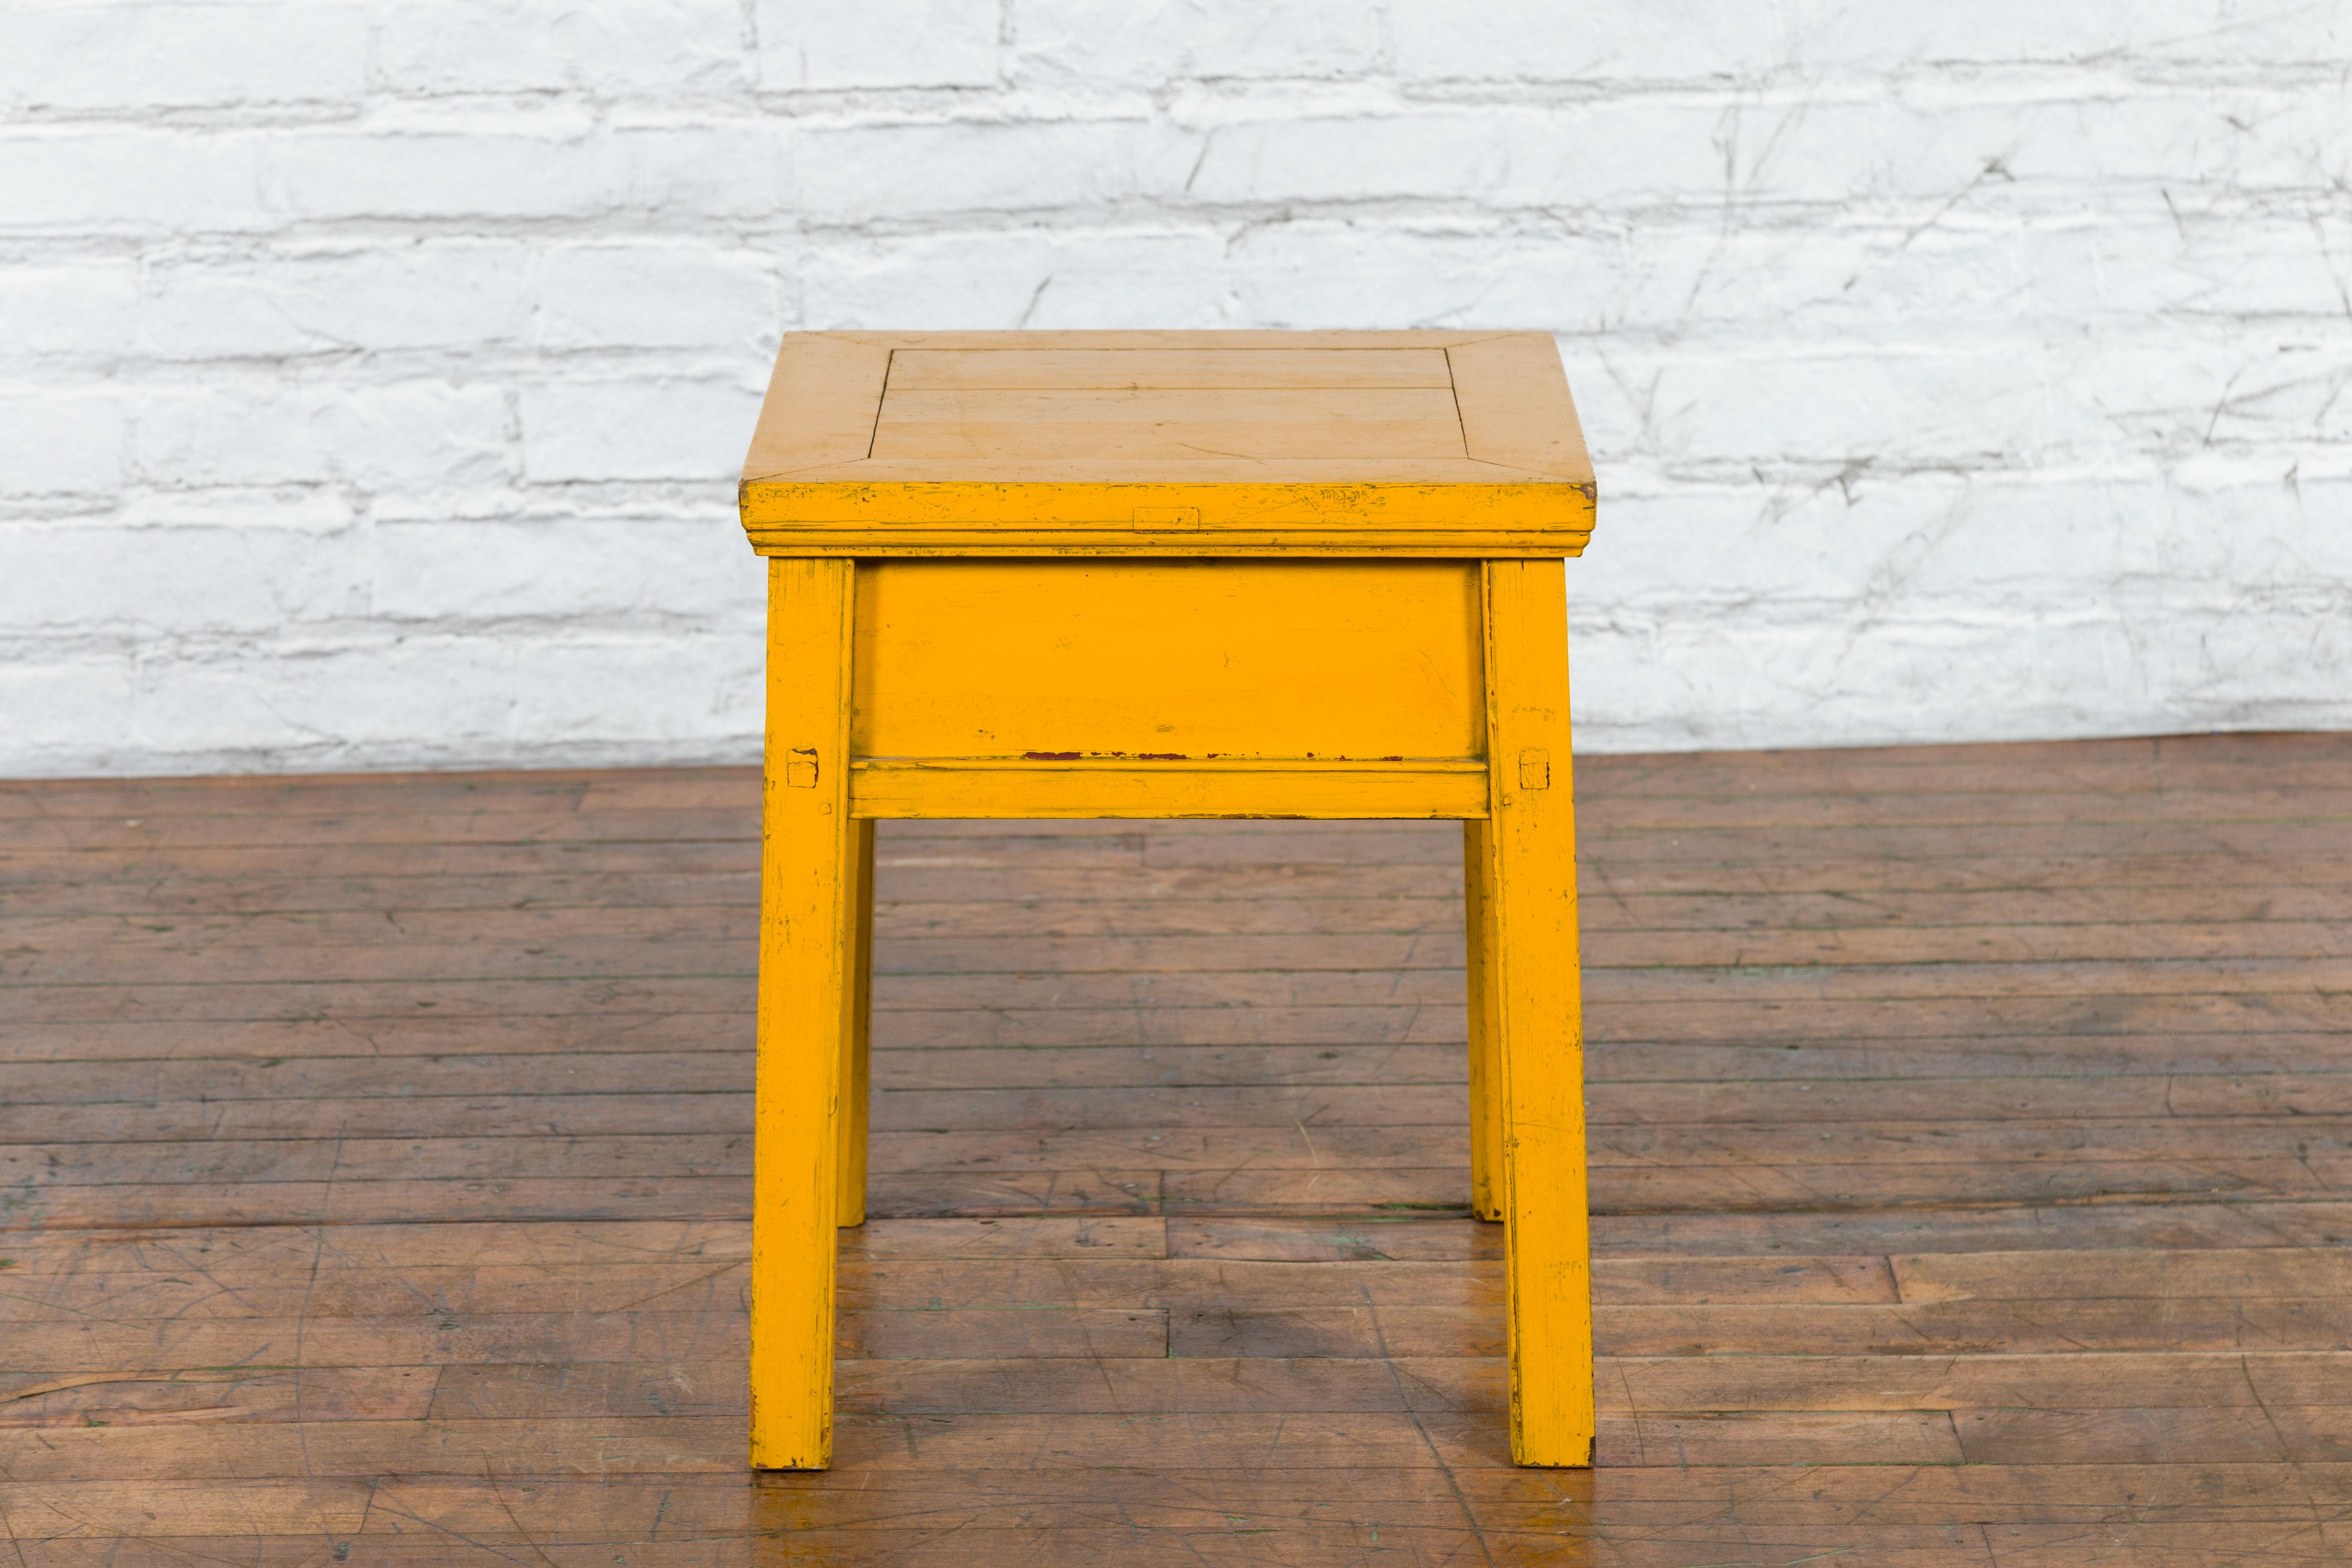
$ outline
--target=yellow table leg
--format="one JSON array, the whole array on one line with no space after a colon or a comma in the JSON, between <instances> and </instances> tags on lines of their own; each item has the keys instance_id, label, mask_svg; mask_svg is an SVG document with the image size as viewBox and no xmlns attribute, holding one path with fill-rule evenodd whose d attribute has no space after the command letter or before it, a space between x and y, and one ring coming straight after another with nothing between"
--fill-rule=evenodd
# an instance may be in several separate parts
<instances>
[{"instance_id":1,"label":"yellow table leg","mask_svg":"<svg viewBox=\"0 0 2352 1568\"><path fill-rule=\"evenodd\" d=\"M1503 1220L1501 1078L1497 1054L1500 1044L1494 959L1496 946L1493 920L1496 908L1486 891L1492 866L1488 823L1481 818L1463 822L1465 873L1465 920L1468 1016L1468 1073L1471 1138L1473 1212L1482 1222Z\"/></svg>"},{"instance_id":2,"label":"yellow table leg","mask_svg":"<svg viewBox=\"0 0 2352 1568\"><path fill-rule=\"evenodd\" d=\"M847 801L852 564L846 560L776 559L771 562L761 931L759 971L752 1255L751 1279L751 1463L757 1468L824 1468L829 1464L835 1326L835 1259L842 1138L843 1071L856 1005L852 951L845 940L857 888L856 836Z\"/></svg>"},{"instance_id":3,"label":"yellow table leg","mask_svg":"<svg viewBox=\"0 0 2352 1568\"><path fill-rule=\"evenodd\" d=\"M1501 1085L1513 1458L1520 1465L1577 1467L1591 1464L1595 1432L1580 1012L1563 571L1559 561L1488 562L1484 570L1490 805L1484 899Z\"/></svg>"},{"instance_id":4,"label":"yellow table leg","mask_svg":"<svg viewBox=\"0 0 2352 1568\"><path fill-rule=\"evenodd\" d=\"M875 824L871 819L853 822L855 867L852 895L842 940L850 955L850 984L846 992L848 1014L842 1036L843 1106L839 1124L837 1193L838 1226L854 1227L864 1224L867 1166Z\"/></svg>"}]
</instances>

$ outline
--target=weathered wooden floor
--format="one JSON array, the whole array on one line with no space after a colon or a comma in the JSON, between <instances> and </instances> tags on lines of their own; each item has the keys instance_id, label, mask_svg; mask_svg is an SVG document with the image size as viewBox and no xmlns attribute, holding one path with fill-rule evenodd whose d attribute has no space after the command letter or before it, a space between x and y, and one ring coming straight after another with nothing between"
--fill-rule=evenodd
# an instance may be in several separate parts
<instances>
[{"instance_id":1,"label":"weathered wooden floor","mask_svg":"<svg viewBox=\"0 0 2352 1568\"><path fill-rule=\"evenodd\" d=\"M1907 751L1586 759L1580 768L1602 1435L1597 1472L1516 1472L1504 1461L1497 1230L1467 1220L1457 833L1451 825L903 825L883 830L873 1223L845 1237L839 1468L753 1484L741 1467L755 783L739 771L0 784L0 1564L1118 1564L2098 1565L2352 1562L2352 736L2276 736Z\"/></svg>"}]
</instances>

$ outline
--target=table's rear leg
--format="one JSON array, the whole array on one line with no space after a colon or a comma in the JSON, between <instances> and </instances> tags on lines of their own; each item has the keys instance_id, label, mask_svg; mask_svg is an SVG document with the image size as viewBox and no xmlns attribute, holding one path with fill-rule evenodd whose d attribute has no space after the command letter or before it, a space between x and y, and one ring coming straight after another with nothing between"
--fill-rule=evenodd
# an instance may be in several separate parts
<instances>
[{"instance_id":1,"label":"table's rear leg","mask_svg":"<svg viewBox=\"0 0 2352 1568\"><path fill-rule=\"evenodd\" d=\"M1503 1107L1502 1164L1507 1234L1513 1458L1519 1465L1582 1466L1591 1463L1595 1429L1579 967L1563 573L1559 561L1487 563L1484 581L1491 805L1485 888Z\"/></svg>"},{"instance_id":2,"label":"table's rear leg","mask_svg":"<svg viewBox=\"0 0 2352 1568\"><path fill-rule=\"evenodd\" d=\"M1497 996L1494 970L1496 907L1487 891L1491 867L1488 821L1475 819L1464 821L1465 972L1467 984L1468 1066L1473 1212L1482 1221L1500 1221L1504 1216L1502 1203L1501 1149L1502 1123Z\"/></svg>"},{"instance_id":3,"label":"table's rear leg","mask_svg":"<svg viewBox=\"0 0 2352 1568\"><path fill-rule=\"evenodd\" d=\"M839 1124L837 1192L838 1225L852 1227L864 1224L867 1167L875 826L871 819L852 823L854 869L852 893L842 939L850 954L850 983L845 994L849 1010L842 1036L843 1106Z\"/></svg>"},{"instance_id":4,"label":"table's rear leg","mask_svg":"<svg viewBox=\"0 0 2352 1568\"><path fill-rule=\"evenodd\" d=\"M847 768L851 563L845 561L775 560L771 564L756 1089L751 1318L751 1463L757 1468L824 1468L830 1461L836 1231L845 1036L856 1007L851 950L845 941L857 881L856 830L848 816Z\"/></svg>"}]
</instances>

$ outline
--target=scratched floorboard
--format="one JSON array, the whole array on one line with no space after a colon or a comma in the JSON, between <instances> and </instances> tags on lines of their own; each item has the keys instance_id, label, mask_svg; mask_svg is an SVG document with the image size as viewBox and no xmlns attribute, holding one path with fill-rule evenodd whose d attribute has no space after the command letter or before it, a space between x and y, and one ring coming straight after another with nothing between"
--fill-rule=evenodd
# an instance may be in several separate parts
<instances>
[{"instance_id":1,"label":"scratched floorboard","mask_svg":"<svg viewBox=\"0 0 2352 1568\"><path fill-rule=\"evenodd\" d=\"M843 1238L839 1467L754 1482L740 1467L756 786L739 770L0 784L0 1564L1066 1564L2154 1565L2352 1562L2352 736L2275 736L1588 760L1580 764L1602 1464L1591 1474L1515 1471L1504 1452L1500 1235L1467 1219L1457 836L1443 825L942 824L883 829L872 1223Z\"/></svg>"}]
</instances>

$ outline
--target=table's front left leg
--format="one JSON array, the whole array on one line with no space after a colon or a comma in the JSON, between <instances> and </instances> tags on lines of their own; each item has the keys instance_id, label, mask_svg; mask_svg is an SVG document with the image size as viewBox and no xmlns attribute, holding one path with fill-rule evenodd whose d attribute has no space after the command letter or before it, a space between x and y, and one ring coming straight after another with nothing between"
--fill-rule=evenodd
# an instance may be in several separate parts
<instances>
[{"instance_id":1,"label":"table's front left leg","mask_svg":"<svg viewBox=\"0 0 2352 1568\"><path fill-rule=\"evenodd\" d=\"M1595 1434L1590 1249L1564 583L1559 561L1492 561L1484 568L1491 805L1486 845L1485 926L1500 1086L1513 1458L1521 1465L1580 1467L1592 1463Z\"/></svg>"},{"instance_id":2,"label":"table's front left leg","mask_svg":"<svg viewBox=\"0 0 2352 1568\"><path fill-rule=\"evenodd\" d=\"M763 1468L824 1468L830 1461L835 1323L835 1278L845 1061L856 1007L854 948L845 939L857 889L857 832L847 813L852 563L834 560L773 560L771 563L757 1050L751 1319L751 1463Z\"/></svg>"}]
</instances>

